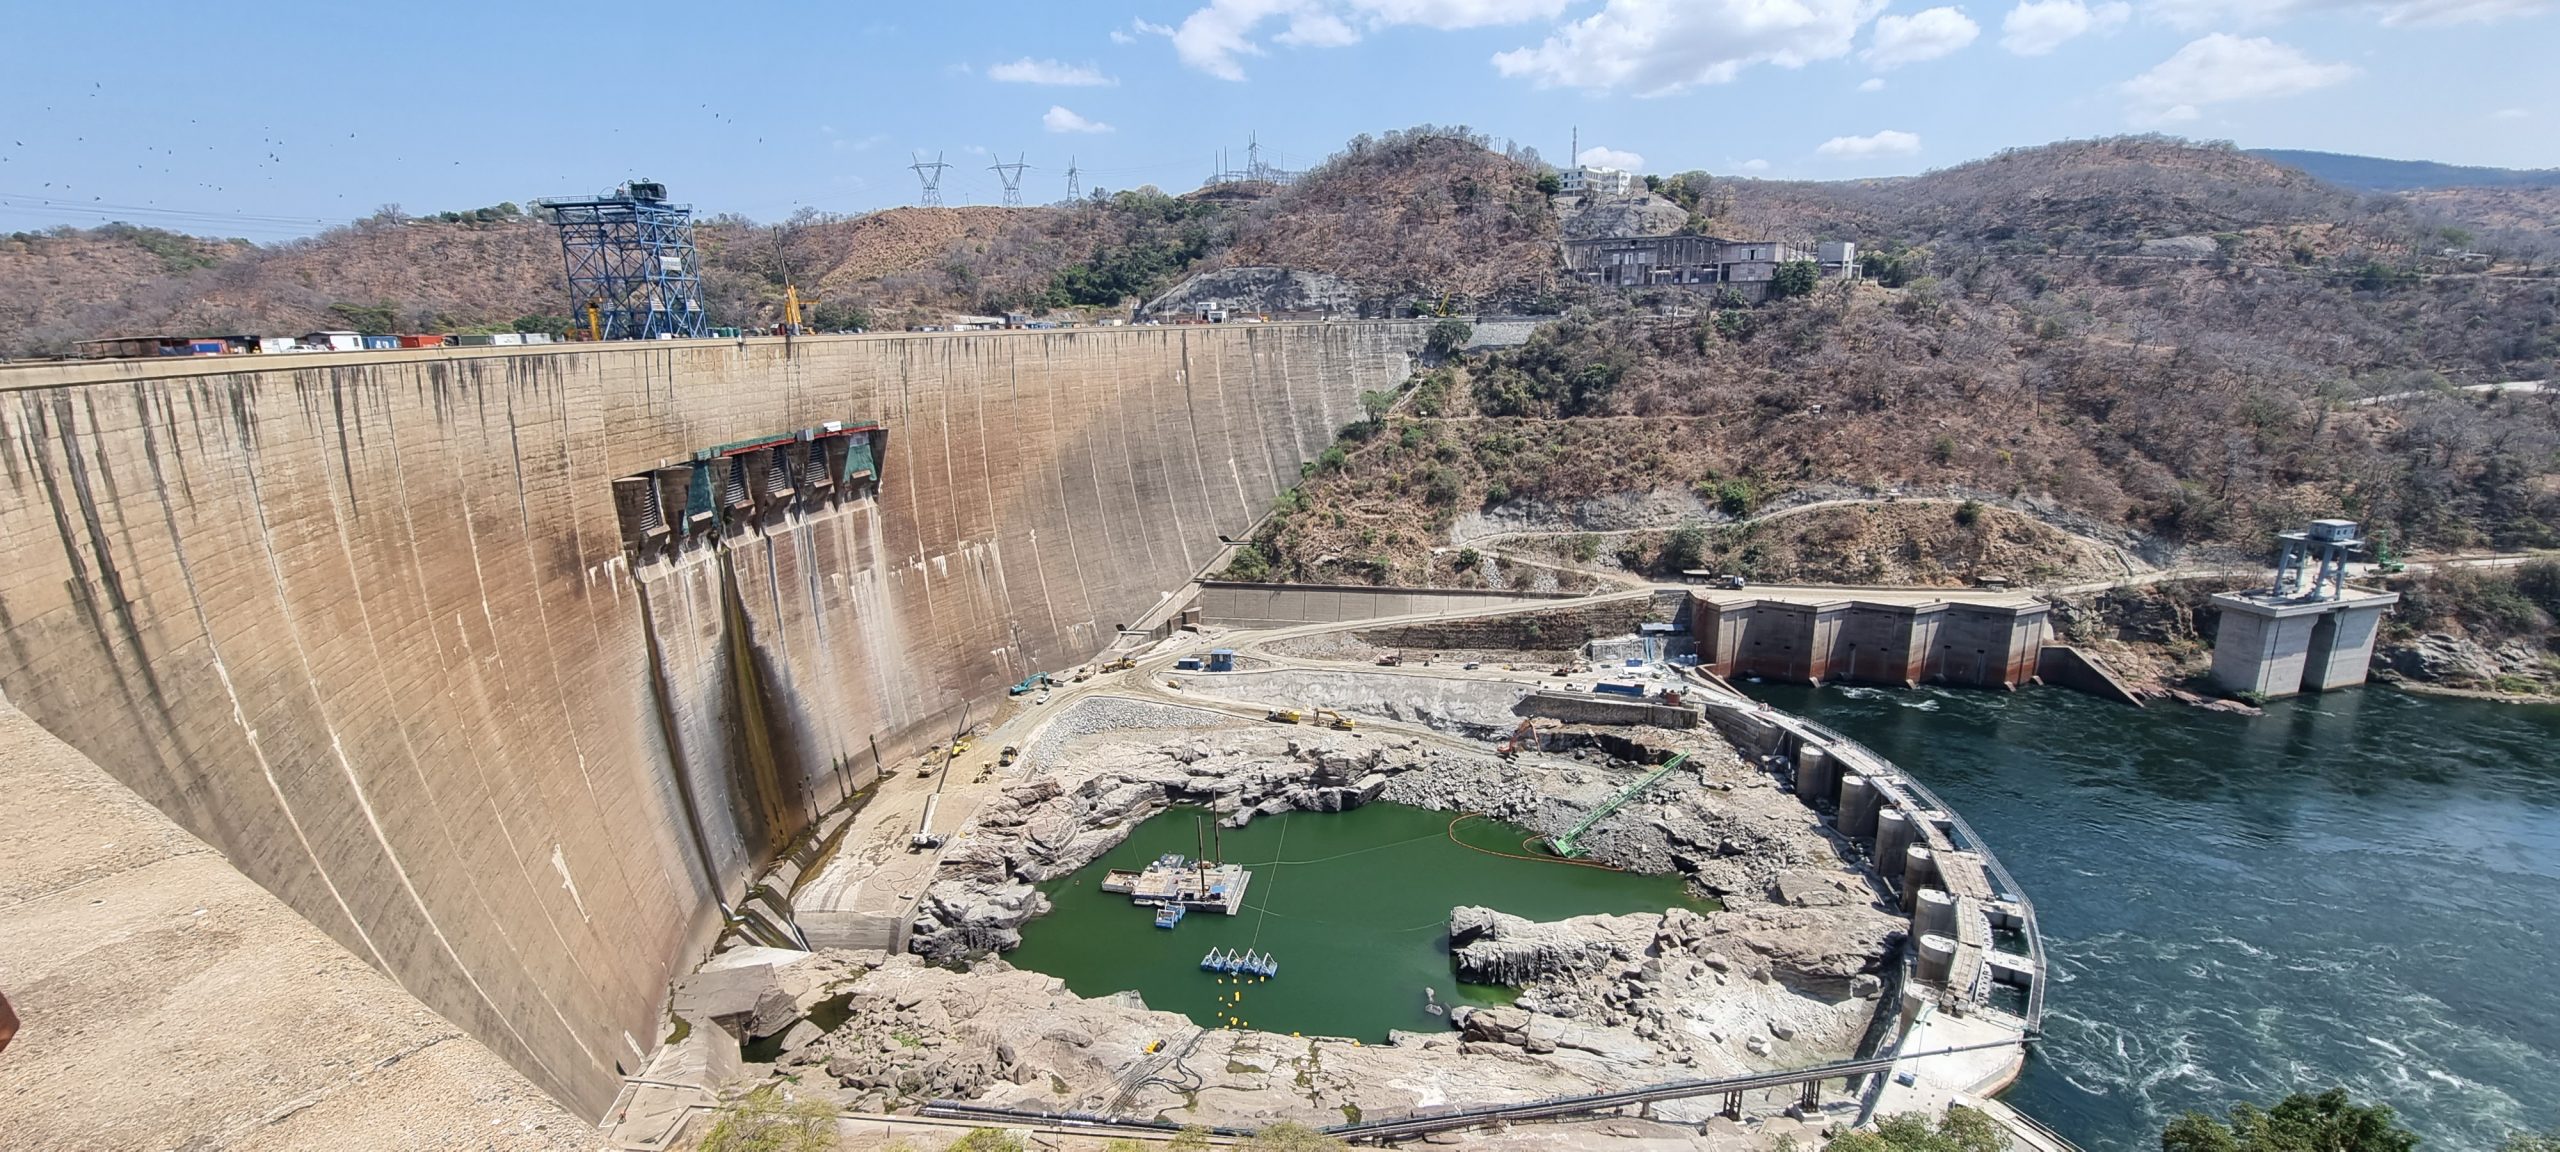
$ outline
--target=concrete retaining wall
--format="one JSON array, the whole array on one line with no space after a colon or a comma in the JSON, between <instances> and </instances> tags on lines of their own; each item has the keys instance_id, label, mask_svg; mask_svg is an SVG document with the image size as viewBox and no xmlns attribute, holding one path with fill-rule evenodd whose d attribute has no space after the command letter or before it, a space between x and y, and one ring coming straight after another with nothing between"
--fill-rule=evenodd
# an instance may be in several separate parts
<instances>
[{"instance_id":1,"label":"concrete retaining wall","mask_svg":"<svg viewBox=\"0 0 2560 1152\"><path fill-rule=\"evenodd\" d=\"M1515 715L1556 719L1567 723L1613 725L1645 725L1668 728L1694 728L1700 724L1700 710L1694 706L1673 705L1618 697L1549 691L1537 691L1525 694L1515 706Z\"/></svg>"},{"instance_id":2,"label":"concrete retaining wall","mask_svg":"<svg viewBox=\"0 0 2560 1152\"><path fill-rule=\"evenodd\" d=\"M0 690L33 718L225 854L243 872L580 1114L599 1116L653 1037L668 975L707 944L747 860L847 784L840 767L920 746L965 702L1093 653L1240 532L1359 409L1358 393L1402 380L1424 326L1398 323L1169 328L309 355L274 361L109 362L0 370ZM879 419L891 429L878 497L785 533L740 535L689 568L636 575L624 554L611 482L718 444L846 419ZM767 773L739 821L740 760L760 757Z\"/></svg>"},{"instance_id":3,"label":"concrete retaining wall","mask_svg":"<svg viewBox=\"0 0 2560 1152\"><path fill-rule=\"evenodd\" d=\"M1437 613L1453 613L1510 607L1533 607L1548 600L1571 598L1571 594L1509 593L1459 589L1269 584L1204 581L1197 602L1206 624L1243 628L1274 628L1306 623L1333 623Z\"/></svg>"}]
</instances>

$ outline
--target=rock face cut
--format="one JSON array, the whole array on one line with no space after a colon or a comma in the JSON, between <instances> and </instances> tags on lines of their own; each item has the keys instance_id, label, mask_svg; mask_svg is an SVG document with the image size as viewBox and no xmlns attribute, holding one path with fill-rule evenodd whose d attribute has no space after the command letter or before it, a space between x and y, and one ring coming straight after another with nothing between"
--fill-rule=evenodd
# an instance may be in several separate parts
<instances>
[{"instance_id":1,"label":"rock face cut","mask_svg":"<svg viewBox=\"0 0 2560 1152\"><path fill-rule=\"evenodd\" d=\"M1611 959L1625 959L1631 954L1630 943L1640 946L1660 916L1588 916L1543 924L1483 907L1465 906L1453 909L1450 920L1451 954L1459 979L1472 983L1518 985L1542 978L1590 972Z\"/></svg>"}]
</instances>

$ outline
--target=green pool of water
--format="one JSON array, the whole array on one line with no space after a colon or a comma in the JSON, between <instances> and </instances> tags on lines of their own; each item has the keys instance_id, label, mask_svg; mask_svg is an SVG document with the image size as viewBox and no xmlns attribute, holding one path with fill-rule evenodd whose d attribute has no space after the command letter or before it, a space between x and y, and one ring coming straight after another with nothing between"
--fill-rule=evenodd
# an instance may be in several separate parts
<instances>
[{"instance_id":1,"label":"green pool of water","mask_svg":"<svg viewBox=\"0 0 2560 1152\"><path fill-rule=\"evenodd\" d=\"M1658 913L1675 905L1708 910L1713 902L1693 897L1680 877L1635 875L1553 861L1503 858L1467 846L1521 854L1529 829L1473 817L1457 826L1461 844L1449 835L1454 814L1391 804L1373 804L1341 814L1299 813L1263 818L1223 834L1225 858L1254 872L1242 912L1234 917L1196 911L1171 930L1154 927L1152 911L1097 887L1106 869L1139 867L1166 852L1194 855L1196 809L1175 809L1140 824L1128 839L1092 865L1043 887L1055 909L1023 927L1023 946L1006 956L1013 965L1060 977L1076 993L1089 998L1134 989L1154 1008L1181 1012L1210 1028L1236 1021L1262 1031L1383 1040L1390 1029L1445 1030L1445 1018L1427 1013L1424 989L1435 990L1441 1005L1504 1002L1510 989L1459 984L1449 962L1447 922L1451 907L1477 904L1541 921L1594 913ZM1280 974L1267 982L1220 978L1197 967L1210 948L1269 952L1279 960Z\"/></svg>"}]
</instances>

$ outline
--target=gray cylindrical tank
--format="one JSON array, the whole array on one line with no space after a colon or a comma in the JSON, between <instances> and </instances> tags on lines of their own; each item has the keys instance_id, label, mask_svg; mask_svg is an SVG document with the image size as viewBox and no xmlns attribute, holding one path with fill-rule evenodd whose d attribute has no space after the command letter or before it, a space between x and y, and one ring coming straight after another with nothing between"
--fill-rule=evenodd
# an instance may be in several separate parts
<instances>
[{"instance_id":1,"label":"gray cylindrical tank","mask_svg":"<svg viewBox=\"0 0 2560 1152\"><path fill-rule=\"evenodd\" d=\"M1937 883L1938 874L1933 851L1924 845L1914 844L1907 849L1902 881L1905 904L1911 906L1913 894L1930 888Z\"/></svg>"},{"instance_id":2,"label":"gray cylindrical tank","mask_svg":"<svg viewBox=\"0 0 2560 1152\"><path fill-rule=\"evenodd\" d=\"M1798 750L1796 765L1796 794L1819 807L1833 803L1838 763L1823 745L1808 742Z\"/></svg>"},{"instance_id":3,"label":"gray cylindrical tank","mask_svg":"<svg viewBox=\"0 0 2560 1152\"><path fill-rule=\"evenodd\" d=\"M1915 895L1906 896L1906 903L1911 909L1911 930L1916 935L1934 935L1953 936L1956 932L1956 902L1952 895L1937 889L1923 889Z\"/></svg>"},{"instance_id":4,"label":"gray cylindrical tank","mask_svg":"<svg viewBox=\"0 0 2560 1152\"><path fill-rule=\"evenodd\" d=\"M1843 835L1858 839L1872 839L1876 833L1880 795L1865 775L1849 774L1842 777L1840 783L1838 816L1835 825Z\"/></svg>"},{"instance_id":5,"label":"gray cylindrical tank","mask_svg":"<svg viewBox=\"0 0 2560 1152\"><path fill-rule=\"evenodd\" d=\"M1932 934L1920 937L1917 948L1914 976L1921 983L1944 987L1951 977L1958 942L1945 936Z\"/></svg>"},{"instance_id":6,"label":"gray cylindrical tank","mask_svg":"<svg viewBox=\"0 0 2560 1152\"><path fill-rule=\"evenodd\" d=\"M1874 858L1877 875L1888 877L1899 877L1905 869L1905 854L1917 838L1917 831L1909 817L1898 807L1889 807L1879 813Z\"/></svg>"}]
</instances>

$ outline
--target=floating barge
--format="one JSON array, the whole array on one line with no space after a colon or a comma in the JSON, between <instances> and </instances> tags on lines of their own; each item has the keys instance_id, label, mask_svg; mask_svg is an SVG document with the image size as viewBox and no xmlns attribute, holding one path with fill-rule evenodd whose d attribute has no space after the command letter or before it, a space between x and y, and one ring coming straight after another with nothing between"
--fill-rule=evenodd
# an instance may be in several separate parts
<instances>
[{"instance_id":1,"label":"floating barge","mask_svg":"<svg viewBox=\"0 0 2560 1152\"><path fill-rule=\"evenodd\" d=\"M1239 914L1252 873L1239 865L1196 861L1177 854L1165 854L1141 871L1118 869L1108 871L1099 886L1103 892L1129 895L1135 904L1159 909L1158 926L1170 927L1181 918L1182 910L1216 911L1231 916Z\"/></svg>"}]
</instances>

